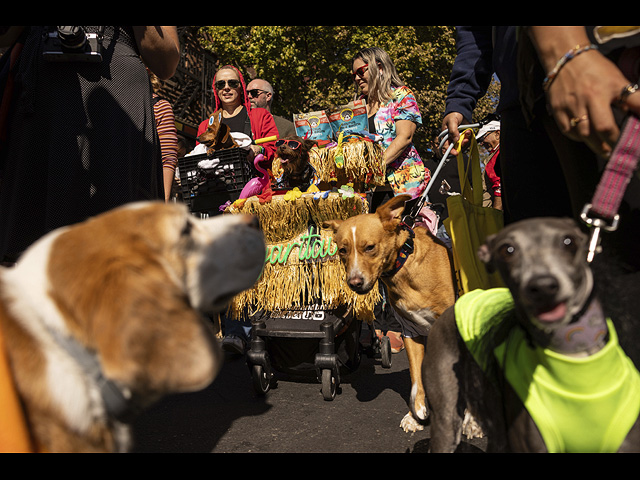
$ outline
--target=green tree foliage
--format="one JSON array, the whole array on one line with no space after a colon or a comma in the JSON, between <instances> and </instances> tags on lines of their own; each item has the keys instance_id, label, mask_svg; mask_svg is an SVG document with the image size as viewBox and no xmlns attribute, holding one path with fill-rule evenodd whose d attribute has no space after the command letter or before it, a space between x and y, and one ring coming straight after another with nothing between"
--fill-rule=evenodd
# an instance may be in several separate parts
<instances>
[{"instance_id":1,"label":"green tree foliage","mask_svg":"<svg viewBox=\"0 0 640 480\"><path fill-rule=\"evenodd\" d=\"M423 126L416 134L416 144L423 155L427 155L440 130L448 80L456 53L455 44L455 28L450 26L207 26L200 29L204 46L216 55L221 65L232 64L239 68L248 80L259 77L268 80L276 91L273 113L290 118L292 114L319 110L328 110L353 100L357 92L352 76L352 58L363 47L376 46L385 49L393 60L401 78L415 93L423 118ZM480 117L492 110L494 102L486 101L477 108L476 116Z\"/></svg>"}]
</instances>

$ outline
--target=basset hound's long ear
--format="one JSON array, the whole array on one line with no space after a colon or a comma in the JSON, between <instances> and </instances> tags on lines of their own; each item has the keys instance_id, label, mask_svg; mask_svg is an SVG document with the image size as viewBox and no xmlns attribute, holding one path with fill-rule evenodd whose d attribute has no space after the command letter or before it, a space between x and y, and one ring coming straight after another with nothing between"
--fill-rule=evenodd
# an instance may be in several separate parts
<instances>
[{"instance_id":1,"label":"basset hound's long ear","mask_svg":"<svg viewBox=\"0 0 640 480\"><path fill-rule=\"evenodd\" d=\"M231 130L227 125L221 124L213 146L217 149L230 148L236 147L238 146L235 140L231 134Z\"/></svg>"},{"instance_id":2,"label":"basset hound's long ear","mask_svg":"<svg viewBox=\"0 0 640 480\"><path fill-rule=\"evenodd\" d=\"M121 279L121 285L110 292L113 301L122 304L117 318L109 317L111 311L103 310L101 322L107 322L114 327L111 335L99 338L105 343L100 347L104 370L107 376L130 385L141 386L145 393L159 394L198 391L207 386L213 381L223 362L212 325L203 321L201 314L192 308L182 291L171 288L172 280L158 263L143 270L132 268L128 275Z\"/></svg>"},{"instance_id":3,"label":"basset hound's long ear","mask_svg":"<svg viewBox=\"0 0 640 480\"><path fill-rule=\"evenodd\" d=\"M201 390L212 382L222 363L221 355L213 331L188 304L188 300L180 289L171 288L175 281L167 273L157 252L143 236L100 220L93 220L79 228L72 228L56 239L54 256L50 259L49 274L52 279L50 295L66 319L72 333L89 350L98 353L105 377L129 387L135 386L139 395L150 395ZM115 223L128 222L135 223L135 218L111 218Z\"/></svg>"}]
</instances>

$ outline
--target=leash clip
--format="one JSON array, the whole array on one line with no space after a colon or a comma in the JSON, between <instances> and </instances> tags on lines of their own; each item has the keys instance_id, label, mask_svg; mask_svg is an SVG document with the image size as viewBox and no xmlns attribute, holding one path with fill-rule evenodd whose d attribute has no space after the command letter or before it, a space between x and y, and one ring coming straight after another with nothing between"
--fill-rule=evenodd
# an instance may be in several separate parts
<instances>
[{"instance_id":1,"label":"leash clip","mask_svg":"<svg viewBox=\"0 0 640 480\"><path fill-rule=\"evenodd\" d=\"M600 244L601 238L601 231L612 232L617 230L620 217L618 213L612 218L609 224L605 219L589 215L592 208L592 204L588 203L584 207L580 215L580 217L584 224L593 229L590 240L588 249L587 260L588 264L592 262L596 253L599 253L603 250Z\"/></svg>"},{"instance_id":2,"label":"leash clip","mask_svg":"<svg viewBox=\"0 0 640 480\"><path fill-rule=\"evenodd\" d=\"M403 249L406 254L409 255L414 252L414 244L413 240L415 237L415 232L413 231L413 227L415 223L415 218L411 216L407 216L403 218L401 224L400 222L400 227L408 232L409 236L403 246Z\"/></svg>"}]
</instances>

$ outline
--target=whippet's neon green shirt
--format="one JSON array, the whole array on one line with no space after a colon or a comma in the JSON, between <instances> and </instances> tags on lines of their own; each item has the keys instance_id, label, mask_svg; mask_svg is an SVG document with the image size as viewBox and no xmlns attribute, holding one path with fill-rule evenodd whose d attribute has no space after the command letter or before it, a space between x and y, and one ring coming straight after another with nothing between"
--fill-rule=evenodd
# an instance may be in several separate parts
<instances>
[{"instance_id":1,"label":"whippet's neon green shirt","mask_svg":"<svg viewBox=\"0 0 640 480\"><path fill-rule=\"evenodd\" d=\"M617 335L612 322L608 321L610 342L600 351L590 357L578 358L565 356L539 347L531 348L526 339L524 330L519 327L513 328L504 342L494 350L494 356L503 370L506 379L516 392L535 422L550 453L567 452L616 452L638 417L640 410L640 374L619 345ZM499 288L484 291L478 290L463 295L454 305L459 332L475 359L486 358L480 355L481 336L491 325L492 321L499 321L505 314L513 309L513 299L508 289Z\"/></svg>"}]
</instances>

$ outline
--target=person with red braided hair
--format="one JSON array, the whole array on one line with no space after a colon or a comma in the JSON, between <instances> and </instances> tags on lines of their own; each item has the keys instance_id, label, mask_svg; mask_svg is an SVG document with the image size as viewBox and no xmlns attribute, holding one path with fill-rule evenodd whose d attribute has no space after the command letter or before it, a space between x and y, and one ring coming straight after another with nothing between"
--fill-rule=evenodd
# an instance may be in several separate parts
<instances>
[{"instance_id":1,"label":"person with red braided hair","mask_svg":"<svg viewBox=\"0 0 640 480\"><path fill-rule=\"evenodd\" d=\"M231 132L243 133L254 141L260 139L278 135L278 131L274 120L270 112L264 108L252 107L249 98L243 76L237 68L230 65L226 65L218 70L214 77L213 86L215 101L215 113L222 110L222 123L228 126ZM222 346L225 351L241 355L245 353L250 338L251 324L250 320L235 320L223 315L224 335ZM256 155L262 153L265 157L263 164L271 168L276 149L275 140L259 145L252 144L247 158L251 163ZM209 117L200 124L197 134L198 138L209 127Z\"/></svg>"},{"instance_id":2,"label":"person with red braided hair","mask_svg":"<svg viewBox=\"0 0 640 480\"><path fill-rule=\"evenodd\" d=\"M244 79L239 70L235 66L227 65L220 68L214 77L213 86L215 101L215 112L222 110L222 123L227 124L232 132L244 133L254 141L260 139L278 135L278 131L274 120L270 112L263 108L256 108L252 107L248 96ZM276 149L274 141L258 145L251 144L251 153L248 160L252 161L254 156L262 152L269 163L273 160ZM200 124L197 134L200 136L207 128L209 124L209 117Z\"/></svg>"}]
</instances>

